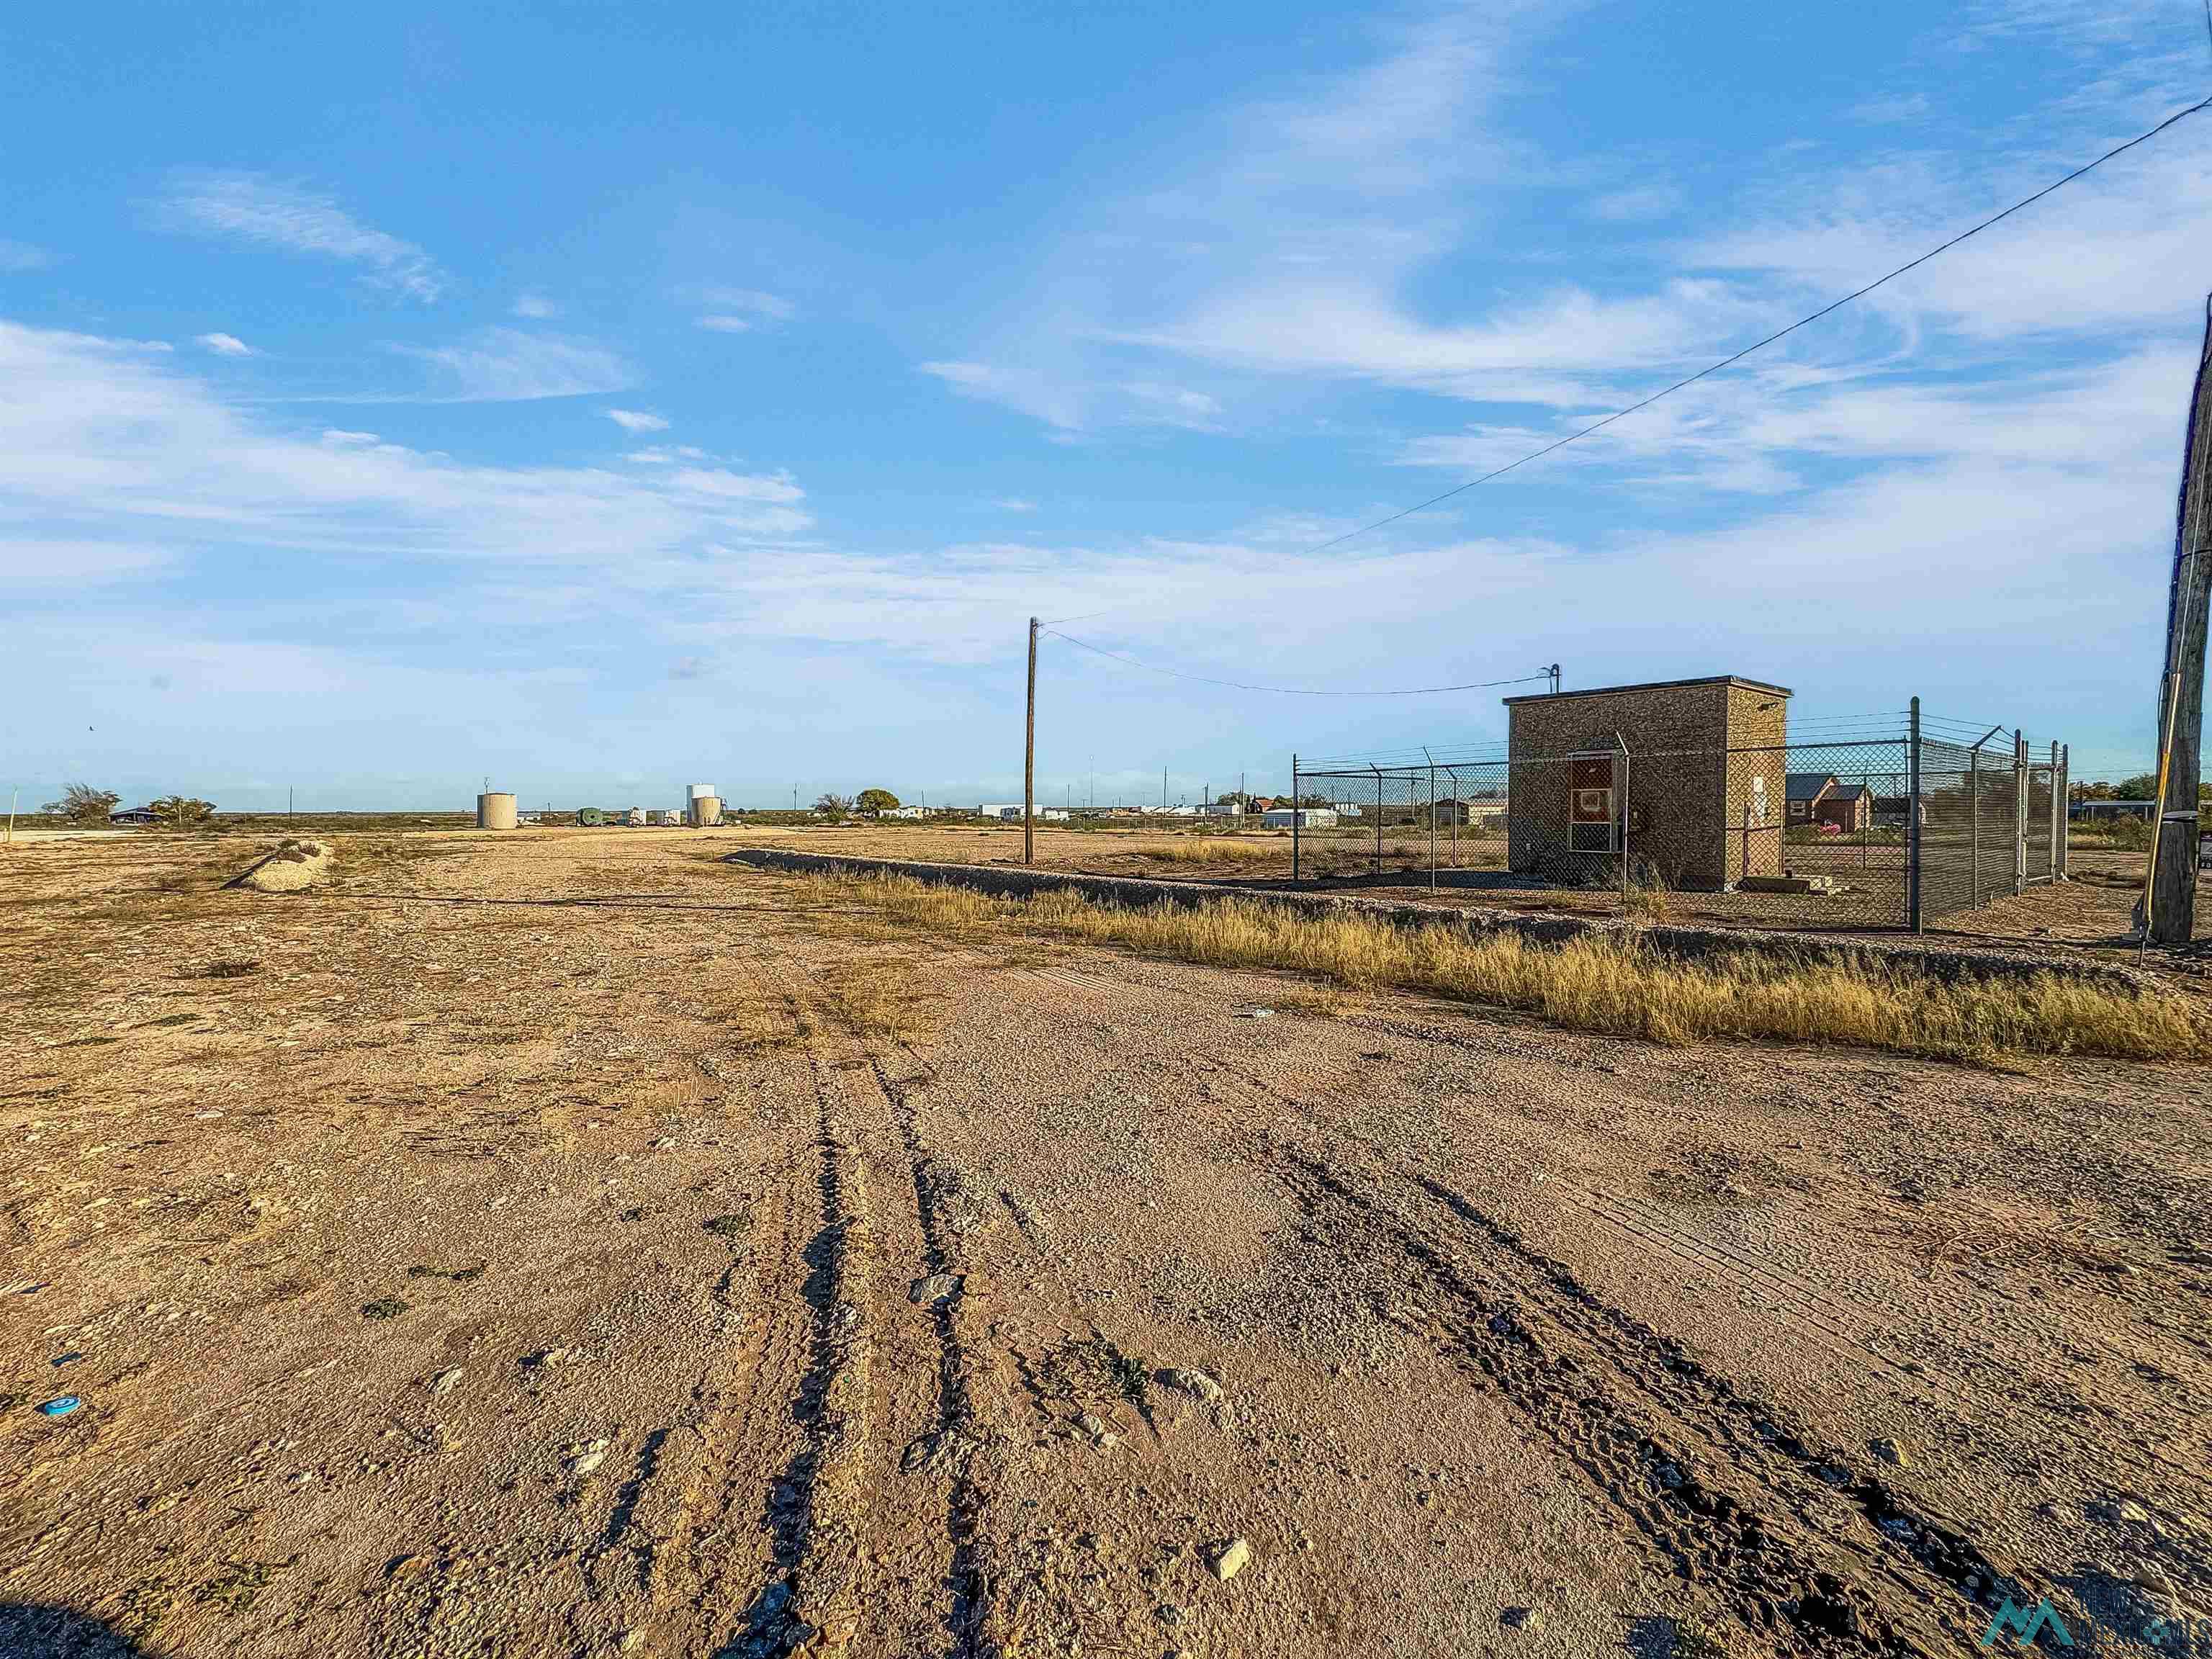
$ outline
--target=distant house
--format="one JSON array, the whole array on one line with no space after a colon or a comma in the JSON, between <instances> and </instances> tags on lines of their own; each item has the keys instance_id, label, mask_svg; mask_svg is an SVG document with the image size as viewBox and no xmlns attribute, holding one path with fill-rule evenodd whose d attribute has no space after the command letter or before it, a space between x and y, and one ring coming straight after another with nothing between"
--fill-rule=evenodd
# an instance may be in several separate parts
<instances>
[{"instance_id":1,"label":"distant house","mask_svg":"<svg viewBox=\"0 0 2212 1659\"><path fill-rule=\"evenodd\" d=\"M1857 833L1872 827L1875 798L1870 788L1863 785L1838 783L1832 787L1814 804L1814 821L1823 825L1832 825L1844 833Z\"/></svg>"},{"instance_id":2,"label":"distant house","mask_svg":"<svg viewBox=\"0 0 2212 1659\"><path fill-rule=\"evenodd\" d=\"M1434 809L1435 822L1442 826L1461 825L1497 826L1503 824L1507 811L1507 803L1502 799L1443 799L1436 802Z\"/></svg>"},{"instance_id":3,"label":"distant house","mask_svg":"<svg viewBox=\"0 0 2212 1659\"><path fill-rule=\"evenodd\" d=\"M1820 821L1819 806L1839 784L1833 775L1790 772L1785 777L1786 822L1793 826Z\"/></svg>"},{"instance_id":4,"label":"distant house","mask_svg":"<svg viewBox=\"0 0 2212 1659\"><path fill-rule=\"evenodd\" d=\"M1245 811L1242 803L1231 801L1202 806L1200 810L1201 816L1222 817L1241 817Z\"/></svg>"},{"instance_id":5,"label":"distant house","mask_svg":"<svg viewBox=\"0 0 2212 1659\"><path fill-rule=\"evenodd\" d=\"M1025 811L1022 804L987 804L979 805L975 811L978 817L991 819L1020 821Z\"/></svg>"},{"instance_id":6,"label":"distant house","mask_svg":"<svg viewBox=\"0 0 2212 1659\"><path fill-rule=\"evenodd\" d=\"M1332 827L1337 823L1339 815L1335 810L1328 808L1294 809L1287 806L1267 810L1261 817L1265 827L1310 829Z\"/></svg>"},{"instance_id":7,"label":"distant house","mask_svg":"<svg viewBox=\"0 0 2212 1659\"><path fill-rule=\"evenodd\" d=\"M931 809L917 805L907 805L885 810L878 816L887 818L907 820L915 820L928 815Z\"/></svg>"},{"instance_id":8,"label":"distant house","mask_svg":"<svg viewBox=\"0 0 2212 1659\"><path fill-rule=\"evenodd\" d=\"M109 825L115 827L137 827L151 825L159 821L150 807L138 806L112 812L108 817Z\"/></svg>"}]
</instances>

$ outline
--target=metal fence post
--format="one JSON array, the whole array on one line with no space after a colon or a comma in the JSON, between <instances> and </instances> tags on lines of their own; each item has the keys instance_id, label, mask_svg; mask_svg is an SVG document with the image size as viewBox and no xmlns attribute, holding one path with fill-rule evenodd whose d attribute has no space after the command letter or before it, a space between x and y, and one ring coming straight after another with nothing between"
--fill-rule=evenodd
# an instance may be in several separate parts
<instances>
[{"instance_id":1,"label":"metal fence post","mask_svg":"<svg viewBox=\"0 0 2212 1659\"><path fill-rule=\"evenodd\" d=\"M2059 799L2059 838L2051 844L2051 855L2057 861L2053 866L2059 880L2066 880L2066 840L2073 832L2073 744L2062 744L2059 747L2059 774L2050 787Z\"/></svg>"},{"instance_id":2,"label":"metal fence post","mask_svg":"<svg viewBox=\"0 0 2212 1659\"><path fill-rule=\"evenodd\" d=\"M1432 761L1429 767L1429 866L1430 886L1432 893L1437 890L1437 878L1436 819L1437 805L1436 785L1436 769Z\"/></svg>"},{"instance_id":3,"label":"metal fence post","mask_svg":"<svg viewBox=\"0 0 2212 1659\"><path fill-rule=\"evenodd\" d=\"M1621 783L1620 799L1620 875L1621 896L1624 914L1627 909L1630 883L1630 752L1623 734L1617 730L1615 735L1621 756Z\"/></svg>"},{"instance_id":4,"label":"metal fence post","mask_svg":"<svg viewBox=\"0 0 2212 1659\"><path fill-rule=\"evenodd\" d=\"M1456 870L1460 867L1459 839L1460 819L1464 805L1463 793L1456 780L1455 767L1448 769L1450 784L1453 809L1451 823L1451 856L1453 867Z\"/></svg>"},{"instance_id":5,"label":"metal fence post","mask_svg":"<svg viewBox=\"0 0 2212 1659\"><path fill-rule=\"evenodd\" d=\"M2014 893L2016 897L2025 892L2027 865L2026 820L2027 805L2027 747L2021 730L2015 728L2014 734Z\"/></svg>"},{"instance_id":6,"label":"metal fence post","mask_svg":"<svg viewBox=\"0 0 2212 1659\"><path fill-rule=\"evenodd\" d=\"M1298 758L1295 751L1292 757L1292 786L1291 803L1291 824L1292 831L1293 866L1291 875L1294 883L1300 879L1300 818L1298 777Z\"/></svg>"},{"instance_id":7,"label":"metal fence post","mask_svg":"<svg viewBox=\"0 0 2212 1659\"><path fill-rule=\"evenodd\" d=\"M1376 774L1376 836L1375 859L1375 872L1378 877L1382 872L1383 855L1383 777L1381 769L1370 763Z\"/></svg>"},{"instance_id":8,"label":"metal fence post","mask_svg":"<svg viewBox=\"0 0 2212 1659\"><path fill-rule=\"evenodd\" d=\"M1914 695L1910 702L1908 744L1909 751L1909 783L1907 802L1906 847L1907 853L1906 926L1916 934L1923 931L1923 850L1920 823L1922 785L1921 769L1922 754L1920 698Z\"/></svg>"},{"instance_id":9,"label":"metal fence post","mask_svg":"<svg viewBox=\"0 0 2212 1659\"><path fill-rule=\"evenodd\" d=\"M1983 902L1979 850L1979 813L1978 745L1969 751L1969 787L1970 866L1972 906L1978 908Z\"/></svg>"},{"instance_id":10,"label":"metal fence post","mask_svg":"<svg viewBox=\"0 0 2212 1659\"><path fill-rule=\"evenodd\" d=\"M2050 793L2050 830L2046 859L2048 877L2054 881L2059 878L2063 799L2060 781L2059 744L2054 739L2050 745L2049 787Z\"/></svg>"}]
</instances>

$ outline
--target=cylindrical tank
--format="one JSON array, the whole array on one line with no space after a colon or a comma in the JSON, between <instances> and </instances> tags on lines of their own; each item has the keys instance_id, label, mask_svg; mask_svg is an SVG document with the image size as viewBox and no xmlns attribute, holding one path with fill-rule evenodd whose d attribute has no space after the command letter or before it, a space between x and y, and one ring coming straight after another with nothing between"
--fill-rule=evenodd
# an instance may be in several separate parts
<instances>
[{"instance_id":1,"label":"cylindrical tank","mask_svg":"<svg viewBox=\"0 0 2212 1659\"><path fill-rule=\"evenodd\" d=\"M477 799L477 824L479 829L505 830L516 828L518 823L516 797L514 793L506 792L486 792L479 794Z\"/></svg>"},{"instance_id":2,"label":"cylindrical tank","mask_svg":"<svg viewBox=\"0 0 2212 1659\"><path fill-rule=\"evenodd\" d=\"M720 824L722 803L718 796L709 793L703 794L693 793L688 803L688 822L694 827L706 827Z\"/></svg>"},{"instance_id":3,"label":"cylindrical tank","mask_svg":"<svg viewBox=\"0 0 2212 1659\"><path fill-rule=\"evenodd\" d=\"M711 783L695 783L689 786L688 799L696 800L711 798L719 799L718 792Z\"/></svg>"}]
</instances>

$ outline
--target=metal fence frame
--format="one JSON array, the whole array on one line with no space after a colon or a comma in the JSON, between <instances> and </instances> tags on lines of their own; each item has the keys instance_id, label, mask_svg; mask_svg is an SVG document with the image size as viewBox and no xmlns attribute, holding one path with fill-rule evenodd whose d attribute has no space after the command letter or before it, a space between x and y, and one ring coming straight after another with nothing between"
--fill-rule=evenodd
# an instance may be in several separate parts
<instances>
[{"instance_id":1,"label":"metal fence frame","mask_svg":"<svg viewBox=\"0 0 2212 1659\"><path fill-rule=\"evenodd\" d=\"M1568 755L1479 759L1429 754L1420 763L1335 763L1315 769L1292 756L1291 879L1315 879L1310 797L1374 811L1373 878L1388 876L1390 823L1416 831L1412 852L1399 840L1397 867L1437 890L1444 868L1462 872L1462 826L1480 824L1491 860L1503 838L1504 877L1527 872L1529 885L1615 889L1625 910L1637 885L1656 883L1669 854L1663 830L1653 844L1644 807L1678 817L1686 793L1720 787L1720 817L1707 812L1692 829L1700 881L1680 890L1712 908L1725 896L1744 920L1805 926L1911 930L2067 877L2069 749L2054 741L2045 759L2033 757L2022 732L1993 726L1972 743L1923 733L1918 697L1894 736L1638 754L1618 731L1610 747ZM1540 791L1567 778L1567 840L1529 858L1530 822L1549 808L1511 811L1515 769L1534 769ZM1835 816L1824 816L1818 799L1793 818L1788 782L1801 761L1818 761L1817 775L1857 780L1838 789ZM1577 844L1575 830L1600 827L1581 815L1581 794L1607 796L1602 850ZM1710 849L1717 827L1719 882ZM1419 832L1425 828L1426 859L1419 859ZM1576 790L1585 776L1602 789ZM1847 814L1856 830L1834 823ZM1782 799L1767 793L1778 778Z\"/></svg>"}]
</instances>

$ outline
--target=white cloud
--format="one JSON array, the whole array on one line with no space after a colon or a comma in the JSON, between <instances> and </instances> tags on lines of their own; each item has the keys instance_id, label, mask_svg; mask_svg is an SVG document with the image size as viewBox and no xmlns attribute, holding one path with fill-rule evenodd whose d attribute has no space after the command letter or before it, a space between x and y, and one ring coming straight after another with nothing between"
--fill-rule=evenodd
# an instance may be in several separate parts
<instances>
[{"instance_id":1,"label":"white cloud","mask_svg":"<svg viewBox=\"0 0 2212 1659\"><path fill-rule=\"evenodd\" d=\"M608 408L604 413L627 431L635 434L666 430L671 423L665 418L652 413L618 408Z\"/></svg>"},{"instance_id":2,"label":"white cloud","mask_svg":"<svg viewBox=\"0 0 2212 1659\"><path fill-rule=\"evenodd\" d=\"M518 297L512 307L513 315L527 319L540 320L550 319L558 314L558 308L552 301L535 293L525 293Z\"/></svg>"},{"instance_id":3,"label":"white cloud","mask_svg":"<svg viewBox=\"0 0 2212 1659\"><path fill-rule=\"evenodd\" d=\"M1023 514L1035 513L1039 505L1033 501L1017 497L997 498L992 504L1001 510L1012 513Z\"/></svg>"},{"instance_id":4,"label":"white cloud","mask_svg":"<svg viewBox=\"0 0 2212 1659\"><path fill-rule=\"evenodd\" d=\"M777 321L787 320L797 315L795 304L778 295L756 289L710 286L699 290L700 302L711 310L746 313Z\"/></svg>"},{"instance_id":5,"label":"white cloud","mask_svg":"<svg viewBox=\"0 0 2212 1659\"><path fill-rule=\"evenodd\" d=\"M234 236L255 243L366 265L370 281L424 303L436 300L445 280L427 253L413 244L360 223L326 195L248 172L185 172L173 176L158 216L167 228L202 234Z\"/></svg>"},{"instance_id":6,"label":"white cloud","mask_svg":"<svg viewBox=\"0 0 2212 1659\"><path fill-rule=\"evenodd\" d=\"M222 332L210 332L196 336L196 343L210 351L220 356L241 356L254 355L252 349L234 336Z\"/></svg>"},{"instance_id":7,"label":"white cloud","mask_svg":"<svg viewBox=\"0 0 2212 1659\"><path fill-rule=\"evenodd\" d=\"M629 572L647 562L804 535L811 523L799 484L781 473L749 477L720 467L690 466L678 477L584 467L481 465L382 441L374 434L334 429L295 437L222 401L202 384L116 342L0 322L0 381L25 394L0 401L0 497L11 504L0 538L55 539L48 526L69 525L70 539L170 555L202 544L284 548L319 560L416 558L456 565Z\"/></svg>"},{"instance_id":8,"label":"white cloud","mask_svg":"<svg viewBox=\"0 0 2212 1659\"><path fill-rule=\"evenodd\" d=\"M52 257L46 249L29 243L0 238L0 272L21 272L41 269L52 264Z\"/></svg>"},{"instance_id":9,"label":"white cloud","mask_svg":"<svg viewBox=\"0 0 2212 1659\"><path fill-rule=\"evenodd\" d=\"M587 340L492 327L482 330L466 343L435 348L396 345L391 349L430 365L436 373L436 394L451 401L517 401L601 394L619 391L633 383L635 376L627 363L612 350Z\"/></svg>"},{"instance_id":10,"label":"white cloud","mask_svg":"<svg viewBox=\"0 0 2212 1659\"><path fill-rule=\"evenodd\" d=\"M691 291L690 296L702 309L695 319L696 326L712 331L738 334L788 320L796 315L796 307L790 301L775 295L757 290L708 285Z\"/></svg>"}]
</instances>

